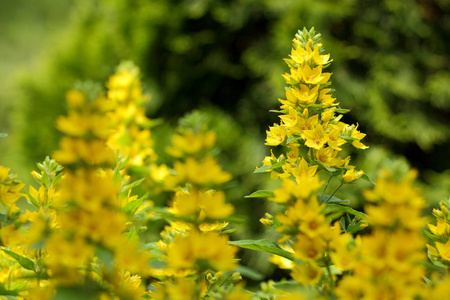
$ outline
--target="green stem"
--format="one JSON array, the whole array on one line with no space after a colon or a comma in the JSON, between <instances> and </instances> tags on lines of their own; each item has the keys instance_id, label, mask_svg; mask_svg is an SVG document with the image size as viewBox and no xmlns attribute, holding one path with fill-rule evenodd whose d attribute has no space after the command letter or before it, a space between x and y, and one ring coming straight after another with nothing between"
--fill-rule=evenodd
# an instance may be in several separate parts
<instances>
[{"instance_id":1,"label":"green stem","mask_svg":"<svg viewBox=\"0 0 450 300\"><path fill-rule=\"evenodd\" d=\"M322 200L325 194L325 192L331 180L332 176L333 175L330 175L327 181L323 191L322 194L321 198Z\"/></svg>"},{"instance_id":2,"label":"green stem","mask_svg":"<svg viewBox=\"0 0 450 300\"><path fill-rule=\"evenodd\" d=\"M326 201L325 203L326 205L329 201L335 194L342 186L344 184L342 181L338 188L334 191Z\"/></svg>"},{"instance_id":3,"label":"green stem","mask_svg":"<svg viewBox=\"0 0 450 300\"><path fill-rule=\"evenodd\" d=\"M330 265L331 261L328 252L327 255L325 262L327 271L329 277L330 285L331 290L333 291L335 286L335 281L334 283L333 277L331 271Z\"/></svg>"}]
</instances>

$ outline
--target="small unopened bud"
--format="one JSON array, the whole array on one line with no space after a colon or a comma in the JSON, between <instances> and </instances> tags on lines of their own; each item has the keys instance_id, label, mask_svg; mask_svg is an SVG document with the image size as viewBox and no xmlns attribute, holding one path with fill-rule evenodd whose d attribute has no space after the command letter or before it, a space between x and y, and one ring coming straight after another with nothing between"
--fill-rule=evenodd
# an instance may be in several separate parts
<instances>
[{"instance_id":1,"label":"small unopened bud","mask_svg":"<svg viewBox=\"0 0 450 300\"><path fill-rule=\"evenodd\" d=\"M441 207L440 207L442 212L446 215L448 215L449 212L448 211L447 207L443 205L441 205Z\"/></svg>"},{"instance_id":2,"label":"small unopened bud","mask_svg":"<svg viewBox=\"0 0 450 300\"><path fill-rule=\"evenodd\" d=\"M41 182L42 175L39 173L35 171L32 171L31 174L38 182Z\"/></svg>"},{"instance_id":3,"label":"small unopened bud","mask_svg":"<svg viewBox=\"0 0 450 300\"><path fill-rule=\"evenodd\" d=\"M444 213L442 211L435 208L432 211L433 214L438 217L445 219L446 217Z\"/></svg>"},{"instance_id":4,"label":"small unopened bud","mask_svg":"<svg viewBox=\"0 0 450 300\"><path fill-rule=\"evenodd\" d=\"M261 218L259 221L263 224L267 226L273 226L273 221L265 218Z\"/></svg>"},{"instance_id":5,"label":"small unopened bud","mask_svg":"<svg viewBox=\"0 0 450 300\"><path fill-rule=\"evenodd\" d=\"M242 277L240 273L238 272L234 272L236 273L233 273L231 278L233 282L234 281L237 282L237 281L241 281L242 279Z\"/></svg>"}]
</instances>

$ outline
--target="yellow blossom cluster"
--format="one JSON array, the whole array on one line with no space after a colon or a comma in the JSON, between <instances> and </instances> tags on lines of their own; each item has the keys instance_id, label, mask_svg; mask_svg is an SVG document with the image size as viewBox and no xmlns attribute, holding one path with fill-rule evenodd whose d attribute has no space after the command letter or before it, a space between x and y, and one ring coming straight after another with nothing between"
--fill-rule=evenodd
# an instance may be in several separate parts
<instances>
[{"instance_id":1,"label":"yellow blossom cluster","mask_svg":"<svg viewBox=\"0 0 450 300\"><path fill-rule=\"evenodd\" d=\"M436 224L431 224L431 223L427 225L429 232L427 232L431 240L431 242L425 246L428 248L428 254L433 263L439 267L445 268L447 271L450 267L450 216L449 212L450 202L447 198L447 200L441 202L439 208L433 208L433 214L436 220Z\"/></svg>"},{"instance_id":2,"label":"yellow blossom cluster","mask_svg":"<svg viewBox=\"0 0 450 300\"><path fill-rule=\"evenodd\" d=\"M285 60L290 68L290 73L283 75L287 83L286 94L287 101L280 99L281 105L280 124L274 124L267 132L266 145L273 146L284 145L282 154L277 157L273 153L264 159L262 167L256 172L266 172L270 171L273 179L282 178L281 187L274 190L269 199L286 207L284 211L275 217L264 218L260 221L275 228L283 237L278 241L286 251L293 255L293 263L277 256L272 256L271 261L291 270L291 275L294 280L303 285L327 284L333 286L335 278L331 272L331 266L342 271L351 269L352 265L347 257L355 253L354 240L351 234L342 230L341 225L337 221L334 226L329 226L334 217L327 217L330 212L327 202L331 200L333 195L324 195L329 183L324 186L324 181L320 180L319 171L324 171L329 177L328 183L333 177L338 177L342 184L356 180L363 175L363 171L356 171L354 166L349 165L350 155L344 159L337 157L343 146L347 142L359 149L368 148L359 141L366 135L357 130L358 126L345 124L341 121L342 115L346 110L340 109L330 93L329 82L331 74L322 72L331 62L329 55L322 55L322 45L319 41L320 35L316 35L314 30L299 32L294 40L290 58ZM318 197L319 191L323 186L323 193Z\"/></svg>"},{"instance_id":3,"label":"yellow blossom cluster","mask_svg":"<svg viewBox=\"0 0 450 300\"><path fill-rule=\"evenodd\" d=\"M149 128L152 124L152 121L146 117L143 105L148 101L149 95L144 95L139 78L139 69L130 62L123 62L117 69L116 73L110 77L106 85L108 89L106 97L111 103L113 109L106 115L114 125L114 133L109 136L108 141L108 145L113 149L119 150L121 154L129 160L127 165L142 167L155 162L156 156L153 149L153 141L151 138L151 132Z\"/></svg>"},{"instance_id":4,"label":"yellow blossom cluster","mask_svg":"<svg viewBox=\"0 0 450 300\"><path fill-rule=\"evenodd\" d=\"M298 33L293 41L293 47L289 59L284 59L290 68L290 73L282 75L287 82L286 93L286 100L280 99L281 107L280 124L274 124L267 132L266 145L273 146L284 145L287 149L286 153L276 157L272 154L264 159L264 170L271 170L273 178L284 178L292 176L300 182L299 174L303 174L301 164L305 159L309 166L316 166L329 172L334 176L341 175L344 182L351 182L361 177L363 173L362 171L355 171L355 167L349 164L351 157L341 158L337 155L342 151L341 146L350 142L356 149L364 149L369 148L360 141L366 135L358 131L358 125L349 125L341 121L342 113L349 111L339 108L332 95L329 80L332 73L322 72L331 62L329 54L325 55L321 54L323 45L319 42L320 35L315 35L314 30L308 31L304 30Z\"/></svg>"},{"instance_id":5,"label":"yellow blossom cluster","mask_svg":"<svg viewBox=\"0 0 450 300\"><path fill-rule=\"evenodd\" d=\"M126 237L128 217L123 207L131 200L128 196L124 202L119 197L122 181L114 178L116 172L112 169L115 157L114 150L107 144L114 131L114 123L109 116L112 106L112 101L102 96L90 98L85 93L73 91L68 94L68 103L71 109L66 117L60 117L57 127L67 135L61 142L61 149L55 152L55 158L66 167L59 188L60 198L52 203L57 213L58 227L48 235L45 244L47 255L45 265L52 274L52 280L56 286L78 285L83 278L101 279L106 290L104 297L119 294L129 290L122 287L125 274L136 282L137 275L147 275L149 271L148 260L149 254L140 250L137 243ZM75 142L83 149L95 143L97 152L105 156L88 158L81 155L68 155L66 145ZM103 120L99 124L88 126L82 135L72 133L78 122L91 123L91 120ZM134 298L139 298L145 291L141 285L136 285L137 294ZM96 273L85 272L79 268L83 266L89 269L96 269ZM105 255L98 255L99 251L112 258L106 260ZM71 115L77 115L77 119L70 119Z\"/></svg>"},{"instance_id":6,"label":"yellow blossom cluster","mask_svg":"<svg viewBox=\"0 0 450 300\"><path fill-rule=\"evenodd\" d=\"M180 129L180 133L174 135L172 139L172 146L167 148L168 152L179 159L174 164L174 173L169 180L175 187L175 194L167 210L174 216L176 221L171 222L161 233L161 240L157 243L165 256L166 267L162 269L155 269L154 273L161 279L165 278L164 284L156 285L156 291L151 294L156 299L184 299L202 299L208 295L221 295L227 299L233 299L232 293L239 293L233 286L232 271L237 265L235 258L237 248L228 244L228 236L221 231L229 224L224 219L230 216L234 211L233 206L225 202L225 192L215 190L210 187L228 182L232 176L221 169L215 158L208 153L215 144L216 136L214 132L201 129L197 131L193 129ZM203 277L204 272L213 272L216 276ZM221 285L216 284L217 280L222 281ZM221 275L224 270L226 274Z\"/></svg>"},{"instance_id":7,"label":"yellow blossom cluster","mask_svg":"<svg viewBox=\"0 0 450 300\"><path fill-rule=\"evenodd\" d=\"M423 264L425 257L423 250L424 242L420 232L424 220L420 215L426 203L412 183L418 172L412 170L396 182L391 172L386 169L381 169L374 189L365 191L364 195L369 203L366 207L369 223L373 226L370 234L361 236L360 241L356 247L357 254L349 257L353 264L352 273L343 277L336 290L336 295L341 299L415 299L420 297L427 299L422 279L425 274Z\"/></svg>"}]
</instances>

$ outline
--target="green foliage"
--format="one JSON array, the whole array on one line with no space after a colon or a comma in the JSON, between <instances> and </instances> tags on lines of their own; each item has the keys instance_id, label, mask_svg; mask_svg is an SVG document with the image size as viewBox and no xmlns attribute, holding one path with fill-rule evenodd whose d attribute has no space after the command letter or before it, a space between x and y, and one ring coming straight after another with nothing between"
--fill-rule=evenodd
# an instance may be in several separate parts
<instances>
[{"instance_id":1,"label":"green foliage","mask_svg":"<svg viewBox=\"0 0 450 300\"><path fill-rule=\"evenodd\" d=\"M293 255L289 252L283 249L275 243L271 241L262 239L260 240L248 240L232 241L228 242L229 244L248 249L260 251L268 253L277 255L293 261L294 259Z\"/></svg>"}]
</instances>

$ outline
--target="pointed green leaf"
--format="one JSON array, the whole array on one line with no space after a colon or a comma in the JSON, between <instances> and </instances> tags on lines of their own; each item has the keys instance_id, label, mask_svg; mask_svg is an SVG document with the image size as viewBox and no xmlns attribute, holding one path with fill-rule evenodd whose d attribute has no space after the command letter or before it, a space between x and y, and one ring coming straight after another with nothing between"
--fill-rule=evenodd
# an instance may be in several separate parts
<instances>
[{"instance_id":1,"label":"pointed green leaf","mask_svg":"<svg viewBox=\"0 0 450 300\"><path fill-rule=\"evenodd\" d=\"M5 296L18 296L20 291L21 290L9 290L3 285L5 284L0 283L0 295ZM7 299L9 298L4 297Z\"/></svg>"},{"instance_id":2,"label":"pointed green leaf","mask_svg":"<svg viewBox=\"0 0 450 300\"><path fill-rule=\"evenodd\" d=\"M249 195L248 195L243 198L262 198L273 197L274 195L273 191L267 190L258 190Z\"/></svg>"},{"instance_id":3,"label":"pointed green leaf","mask_svg":"<svg viewBox=\"0 0 450 300\"><path fill-rule=\"evenodd\" d=\"M322 161L316 160L312 160L312 163L318 165L322 168L331 173L337 172L336 171L337 169L332 167L328 167L321 162Z\"/></svg>"},{"instance_id":4,"label":"pointed green leaf","mask_svg":"<svg viewBox=\"0 0 450 300\"><path fill-rule=\"evenodd\" d=\"M251 279L251 280L260 281L264 279L264 275L258 272L257 271L245 266L238 266L234 271L238 272L244 277Z\"/></svg>"},{"instance_id":5,"label":"pointed green leaf","mask_svg":"<svg viewBox=\"0 0 450 300\"><path fill-rule=\"evenodd\" d=\"M15 260L23 267L28 270L35 271L35 265L33 261L26 257L20 255L8 250L4 249L2 249L2 251Z\"/></svg>"},{"instance_id":6,"label":"pointed green leaf","mask_svg":"<svg viewBox=\"0 0 450 300\"><path fill-rule=\"evenodd\" d=\"M285 161L281 161L271 165L264 165L259 168L258 169L253 172L255 173L262 173L267 172L274 169L281 167L285 164Z\"/></svg>"},{"instance_id":7,"label":"pointed green leaf","mask_svg":"<svg viewBox=\"0 0 450 300\"><path fill-rule=\"evenodd\" d=\"M142 204L144 199L140 198L138 199L133 200L128 203L123 207L123 211L127 214L132 216L132 215L136 214L135 213Z\"/></svg>"},{"instance_id":8,"label":"pointed green leaf","mask_svg":"<svg viewBox=\"0 0 450 300\"><path fill-rule=\"evenodd\" d=\"M375 182L366 174L364 174L360 177L363 179L375 185Z\"/></svg>"},{"instance_id":9,"label":"pointed green leaf","mask_svg":"<svg viewBox=\"0 0 450 300\"><path fill-rule=\"evenodd\" d=\"M141 184L145 179L146 178L142 178L142 179L137 180L129 184L124 186L121 190L120 193L125 193L132 189L133 188Z\"/></svg>"},{"instance_id":10,"label":"pointed green leaf","mask_svg":"<svg viewBox=\"0 0 450 300\"><path fill-rule=\"evenodd\" d=\"M27 197L26 197L29 203L30 203L34 206L39 209L41 208L41 206L40 202L29 194L27 194Z\"/></svg>"},{"instance_id":11,"label":"pointed green leaf","mask_svg":"<svg viewBox=\"0 0 450 300\"><path fill-rule=\"evenodd\" d=\"M339 108L335 110L337 113L344 114L350 112L350 110L348 109Z\"/></svg>"},{"instance_id":12,"label":"pointed green leaf","mask_svg":"<svg viewBox=\"0 0 450 300\"><path fill-rule=\"evenodd\" d=\"M319 196L318 197L319 203L323 203L327 202L328 203L333 203L345 205L349 205L350 204L350 200L347 199L343 200L338 198L334 196L331 197L331 199L330 199L330 195L323 195ZM328 202L327 201L328 199Z\"/></svg>"},{"instance_id":13,"label":"pointed green leaf","mask_svg":"<svg viewBox=\"0 0 450 300\"><path fill-rule=\"evenodd\" d=\"M293 254L281 248L280 246L273 242L268 240L260 239L262 240L250 240L230 241L228 242L229 244L248 249L260 251L280 256L290 260L293 261L294 259Z\"/></svg>"},{"instance_id":14,"label":"pointed green leaf","mask_svg":"<svg viewBox=\"0 0 450 300\"><path fill-rule=\"evenodd\" d=\"M329 214L337 212L341 212L351 214L363 219L367 218L367 215L352 208L351 207L338 204L328 203L324 209L323 212L325 214Z\"/></svg>"}]
</instances>

